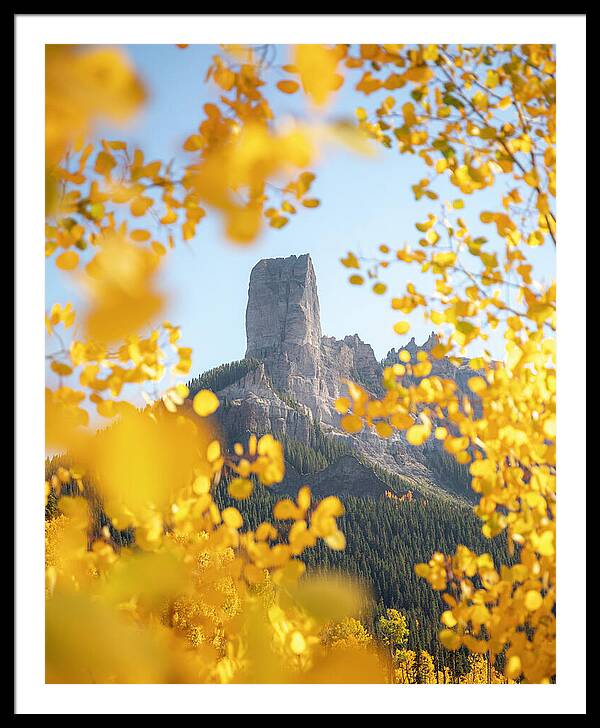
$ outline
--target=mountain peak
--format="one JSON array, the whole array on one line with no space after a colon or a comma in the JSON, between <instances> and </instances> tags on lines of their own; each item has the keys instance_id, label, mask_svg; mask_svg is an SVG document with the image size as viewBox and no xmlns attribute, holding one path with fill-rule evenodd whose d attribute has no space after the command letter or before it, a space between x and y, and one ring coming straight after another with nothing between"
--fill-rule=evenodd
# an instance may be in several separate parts
<instances>
[{"instance_id":1,"label":"mountain peak","mask_svg":"<svg viewBox=\"0 0 600 728\"><path fill-rule=\"evenodd\" d=\"M300 346L319 347L321 338L320 312L315 271L309 253L298 256L294 255L284 258L261 259L253 268L250 278L246 316L247 351L245 356L261 358L271 351L283 350L290 346Z\"/></svg>"}]
</instances>

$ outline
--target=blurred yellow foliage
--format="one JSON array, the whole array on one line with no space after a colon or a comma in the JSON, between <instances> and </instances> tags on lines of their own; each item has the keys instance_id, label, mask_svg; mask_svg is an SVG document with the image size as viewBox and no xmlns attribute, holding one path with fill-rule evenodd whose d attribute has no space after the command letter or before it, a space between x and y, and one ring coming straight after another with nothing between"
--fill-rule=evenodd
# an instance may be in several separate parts
<instances>
[{"instance_id":1,"label":"blurred yellow foliage","mask_svg":"<svg viewBox=\"0 0 600 728\"><path fill-rule=\"evenodd\" d=\"M71 143L80 143L87 137L97 119L121 123L129 119L145 99L145 91L126 55L120 49L94 48L89 49L70 45L46 45L46 165L51 166L59 163Z\"/></svg>"}]
</instances>

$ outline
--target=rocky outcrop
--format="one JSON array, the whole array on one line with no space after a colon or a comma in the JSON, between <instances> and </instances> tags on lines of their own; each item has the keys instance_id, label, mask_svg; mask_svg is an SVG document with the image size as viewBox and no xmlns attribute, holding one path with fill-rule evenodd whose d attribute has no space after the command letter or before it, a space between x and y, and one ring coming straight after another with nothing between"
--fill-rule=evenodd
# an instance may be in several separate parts
<instances>
[{"instance_id":1,"label":"rocky outcrop","mask_svg":"<svg viewBox=\"0 0 600 728\"><path fill-rule=\"evenodd\" d=\"M309 357L316 358L321 341L320 312L315 273L309 254L298 257L263 259L253 268L250 278L246 319L247 347L246 356L259 359L276 351L296 349L306 350Z\"/></svg>"},{"instance_id":2,"label":"rocky outcrop","mask_svg":"<svg viewBox=\"0 0 600 728\"><path fill-rule=\"evenodd\" d=\"M305 443L310 441L313 422L310 410L274 386L273 381L266 372L266 365L262 362L258 367L238 381L220 391L218 396L224 404L221 416L221 425L232 439L243 439L249 433L263 434L269 432L278 437L285 436Z\"/></svg>"},{"instance_id":3,"label":"rocky outcrop","mask_svg":"<svg viewBox=\"0 0 600 728\"><path fill-rule=\"evenodd\" d=\"M237 438L243 438L248 432L269 433L291 439L308 446L314 446L316 430L340 451L348 453L348 457L307 478L314 488L329 490L337 483L338 491L356 493L363 488L369 495L382 495L387 486L361 463L369 463L401 479L416 492L425 494L455 492L457 487L448 488L439 471L439 443L430 443L421 449L409 446L402 432L384 440L368 429L354 436L342 430L333 402L345 392L345 380L353 379L375 395L383 393L381 382L383 367L398 362L398 352L392 348L382 363L378 362L371 346L354 333L340 340L322 335L316 275L309 255L260 260L251 272L246 313L247 357L261 361L260 365L218 393L224 404L221 417L223 428ZM461 391L468 392L466 381L473 373L466 364L458 367L447 359L433 359L433 373L454 379ZM433 333L421 347L412 339L405 347L415 361L418 350L430 351L438 340ZM291 470L286 485L296 484Z\"/></svg>"},{"instance_id":4,"label":"rocky outcrop","mask_svg":"<svg viewBox=\"0 0 600 728\"><path fill-rule=\"evenodd\" d=\"M380 391L381 368L370 345L365 343L355 334L340 340L322 335L316 277L310 256L306 255L261 260L251 272L246 314L247 356L263 361L274 389L284 393L308 409L316 420L332 427L337 425L338 416L332 405L344 388L344 379L352 378L361 382L372 392Z\"/></svg>"}]
</instances>

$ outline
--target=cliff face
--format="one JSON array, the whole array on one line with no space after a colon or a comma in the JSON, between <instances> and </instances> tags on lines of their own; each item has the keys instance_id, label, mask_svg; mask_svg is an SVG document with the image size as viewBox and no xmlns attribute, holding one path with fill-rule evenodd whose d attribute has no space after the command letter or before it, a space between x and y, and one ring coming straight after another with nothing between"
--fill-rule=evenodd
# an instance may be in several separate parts
<instances>
[{"instance_id":1,"label":"cliff face","mask_svg":"<svg viewBox=\"0 0 600 728\"><path fill-rule=\"evenodd\" d=\"M320 310L314 268L308 254L297 257L261 260L252 270L250 278L246 316L247 356L257 358L276 351L289 350L294 347L316 357L321 343Z\"/></svg>"},{"instance_id":2,"label":"cliff face","mask_svg":"<svg viewBox=\"0 0 600 728\"><path fill-rule=\"evenodd\" d=\"M439 444L429 442L424 448L413 448L400 432L385 440L368 430L352 436L339 427L339 416L334 407L335 399L345 393L344 379L353 379L374 394L382 394L381 379L384 365L398 362L397 352L392 349L381 364L377 361L372 348L355 334L340 340L322 335L316 276L309 254L285 258L261 260L253 269L250 278L246 316L247 349L245 356L260 361L259 366L241 379L226 387L217 394L228 403L223 409L222 422L226 430L240 437L249 432L270 433L313 447L317 428L321 437L338 450L359 457L362 465L351 457L313 478L320 491L348 490L355 492L363 485L370 494L380 496L381 490L375 477L365 477L362 469L369 464L401 478L411 488L424 495L436 492L460 491L460 487L451 487L439 473ZM466 379L474 373L467 366L457 367L446 359L434 360L434 373L456 379L459 389L466 392ZM433 335L420 348L413 339L406 347L416 359L418 349L430 350L437 341Z\"/></svg>"}]
</instances>

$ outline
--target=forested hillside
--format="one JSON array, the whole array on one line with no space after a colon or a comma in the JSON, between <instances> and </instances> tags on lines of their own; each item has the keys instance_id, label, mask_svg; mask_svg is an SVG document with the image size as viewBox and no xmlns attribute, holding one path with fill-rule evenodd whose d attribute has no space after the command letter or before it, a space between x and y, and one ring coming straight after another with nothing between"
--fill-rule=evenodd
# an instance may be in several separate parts
<instances>
[{"instance_id":1,"label":"forested hillside","mask_svg":"<svg viewBox=\"0 0 600 728\"><path fill-rule=\"evenodd\" d=\"M346 549L335 552L320 544L306 553L304 560L309 570L328 570L350 575L365 586L371 597L365 604L361 619L370 630L375 630L378 619L389 608L396 608L407 617L410 632L408 649L426 650L443 664L457 667L455 673L467 670L466 652L450 653L441 646L437 637L440 627L440 616L444 608L440 595L415 575L414 563L428 561L435 550L453 551L461 543L478 553L489 552L497 564L514 562L507 552L503 537L488 540L482 536L478 520L468 507L442 501L381 499L342 497L347 512L338 521L346 539ZM243 515L249 528L255 528L263 521L272 519L272 509L278 497L267 489L258 487L251 498L241 503L230 498L222 485L217 491L216 500L220 507L236 506Z\"/></svg>"},{"instance_id":2,"label":"forested hillside","mask_svg":"<svg viewBox=\"0 0 600 728\"><path fill-rule=\"evenodd\" d=\"M208 389L217 392L237 381L257 367L260 362L254 359L248 358L223 364L209 370L189 381L187 384L191 398L199 391L203 389Z\"/></svg>"}]
</instances>

